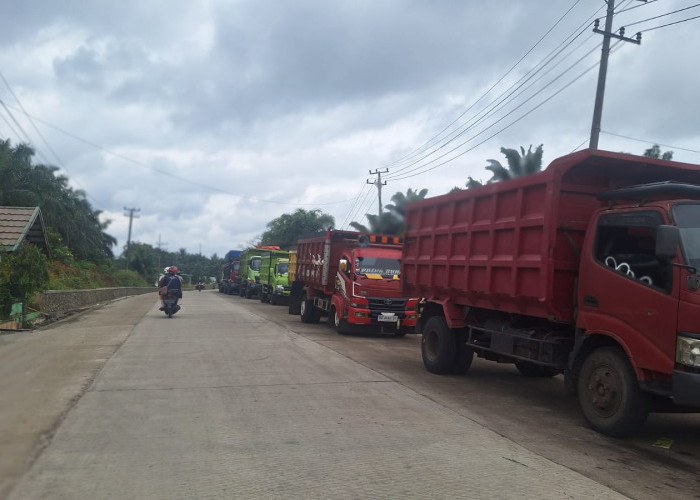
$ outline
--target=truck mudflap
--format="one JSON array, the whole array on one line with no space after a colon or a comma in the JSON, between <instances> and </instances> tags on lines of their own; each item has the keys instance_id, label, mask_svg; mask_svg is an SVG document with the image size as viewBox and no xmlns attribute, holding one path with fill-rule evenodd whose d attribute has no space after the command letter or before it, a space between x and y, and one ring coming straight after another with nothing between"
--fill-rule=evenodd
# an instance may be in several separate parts
<instances>
[{"instance_id":1,"label":"truck mudflap","mask_svg":"<svg viewBox=\"0 0 700 500\"><path fill-rule=\"evenodd\" d=\"M676 405L689 407L700 408L700 373L687 372L679 370L674 370L672 376L672 380L673 400Z\"/></svg>"}]
</instances>

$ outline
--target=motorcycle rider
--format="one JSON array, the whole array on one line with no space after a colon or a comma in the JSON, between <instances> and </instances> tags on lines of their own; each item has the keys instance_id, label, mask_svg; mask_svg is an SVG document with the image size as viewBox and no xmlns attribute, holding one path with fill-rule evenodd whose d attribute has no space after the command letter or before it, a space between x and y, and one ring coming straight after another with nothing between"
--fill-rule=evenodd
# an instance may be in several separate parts
<instances>
[{"instance_id":1,"label":"motorcycle rider","mask_svg":"<svg viewBox=\"0 0 700 500\"><path fill-rule=\"evenodd\" d=\"M182 292L181 279L178 275L178 270L176 266L171 266L166 269L167 273L160 280L158 284L160 289L161 301L161 305L160 310L164 310L163 298L165 294L162 290L176 290L175 296L180 300L182 299ZM177 310L179 310L181 306L176 305Z\"/></svg>"}]
</instances>

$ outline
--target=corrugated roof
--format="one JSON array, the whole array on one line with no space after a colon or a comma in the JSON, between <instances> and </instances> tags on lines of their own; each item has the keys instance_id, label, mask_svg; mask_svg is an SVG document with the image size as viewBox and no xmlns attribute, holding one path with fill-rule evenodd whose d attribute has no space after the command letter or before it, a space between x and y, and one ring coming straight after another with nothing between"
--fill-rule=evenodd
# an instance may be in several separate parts
<instances>
[{"instance_id":1,"label":"corrugated roof","mask_svg":"<svg viewBox=\"0 0 700 500\"><path fill-rule=\"evenodd\" d=\"M16 250L20 243L26 240L41 247L45 252L49 253L48 245L42 215L39 207L0 207L0 249L11 251Z\"/></svg>"}]
</instances>

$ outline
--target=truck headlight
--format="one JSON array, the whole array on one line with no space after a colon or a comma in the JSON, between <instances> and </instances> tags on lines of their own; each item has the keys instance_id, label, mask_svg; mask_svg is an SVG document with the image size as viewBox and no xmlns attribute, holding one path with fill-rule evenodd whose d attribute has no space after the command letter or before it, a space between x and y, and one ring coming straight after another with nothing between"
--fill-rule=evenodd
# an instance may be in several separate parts
<instances>
[{"instance_id":1,"label":"truck headlight","mask_svg":"<svg viewBox=\"0 0 700 500\"><path fill-rule=\"evenodd\" d=\"M282 285L276 285L275 289L277 293L283 293L284 291L284 286Z\"/></svg>"},{"instance_id":2,"label":"truck headlight","mask_svg":"<svg viewBox=\"0 0 700 500\"><path fill-rule=\"evenodd\" d=\"M676 361L677 363L692 367L700 368L700 339L693 338L679 335L677 338L676 347Z\"/></svg>"}]
</instances>

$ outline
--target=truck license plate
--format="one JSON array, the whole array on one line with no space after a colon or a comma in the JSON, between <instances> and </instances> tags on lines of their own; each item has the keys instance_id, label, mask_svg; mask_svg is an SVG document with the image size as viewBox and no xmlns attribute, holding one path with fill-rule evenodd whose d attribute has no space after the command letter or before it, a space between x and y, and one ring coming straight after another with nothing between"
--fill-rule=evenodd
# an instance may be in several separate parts
<instances>
[{"instance_id":1,"label":"truck license plate","mask_svg":"<svg viewBox=\"0 0 700 500\"><path fill-rule=\"evenodd\" d=\"M394 313L380 313L378 317L378 321L381 322L394 322L398 321L398 316Z\"/></svg>"}]
</instances>

